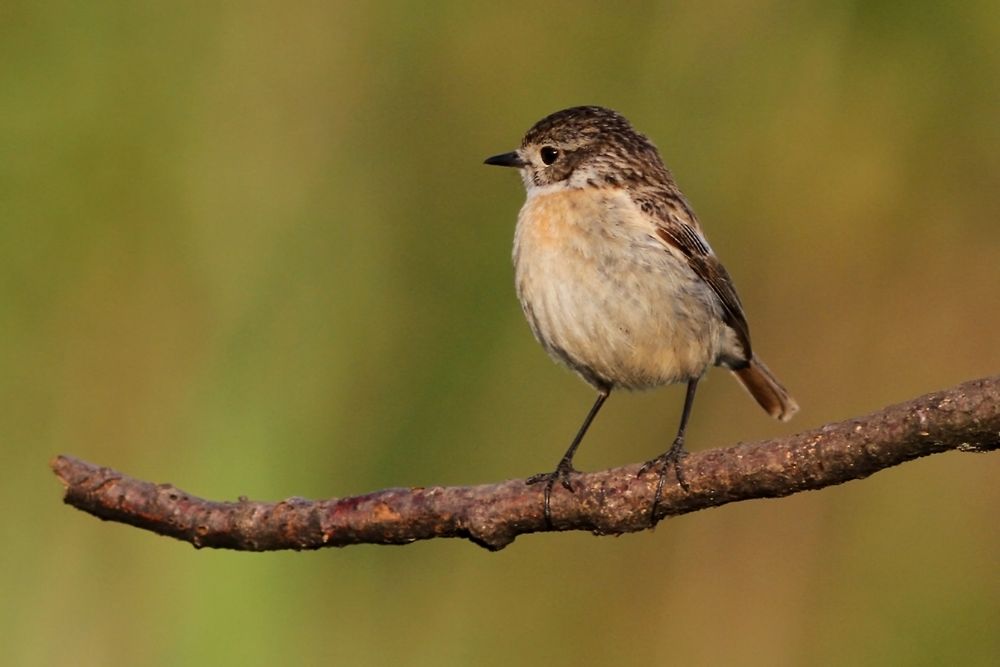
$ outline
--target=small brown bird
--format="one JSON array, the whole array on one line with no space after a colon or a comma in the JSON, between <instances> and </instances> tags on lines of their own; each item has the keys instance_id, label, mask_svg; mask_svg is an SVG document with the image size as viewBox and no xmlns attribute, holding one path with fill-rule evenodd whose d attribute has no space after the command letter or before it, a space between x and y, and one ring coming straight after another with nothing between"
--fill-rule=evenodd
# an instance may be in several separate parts
<instances>
[{"instance_id":1,"label":"small brown bird","mask_svg":"<svg viewBox=\"0 0 1000 667\"><path fill-rule=\"evenodd\" d=\"M684 435L699 380L713 364L728 368L769 415L785 422L798 410L797 404L752 350L748 325L731 278L706 241L697 219L652 143L617 112L594 105L565 109L541 119L527 132L517 150L487 158L486 164L519 168L528 195L518 217L513 250L517 296L533 333L550 356L569 367L597 390L597 398L554 472L533 476L528 483L546 482L544 504L546 520L551 520L550 495L557 479L570 491L573 456L588 428L613 389L644 389L686 381L687 391L677 435L668 451L646 463L639 474L656 468L660 476L650 516L655 516L668 469L673 466L678 482L687 489L680 462L684 452Z\"/></svg>"}]
</instances>

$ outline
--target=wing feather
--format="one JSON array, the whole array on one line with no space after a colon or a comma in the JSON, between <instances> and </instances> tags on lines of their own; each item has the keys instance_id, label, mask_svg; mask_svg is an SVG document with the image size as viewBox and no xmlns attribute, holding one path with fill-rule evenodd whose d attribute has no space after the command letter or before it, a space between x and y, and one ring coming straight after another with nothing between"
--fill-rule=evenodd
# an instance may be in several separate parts
<instances>
[{"instance_id":1,"label":"wing feather","mask_svg":"<svg viewBox=\"0 0 1000 667\"><path fill-rule=\"evenodd\" d=\"M656 236L663 242L676 250L687 259L692 269L713 291L719 300L726 324L733 329L744 350L747 361L752 357L749 329L741 302L731 278L725 268L715 255L701 233L695 216L679 192L672 191L664 192L658 191L645 196L636 197L636 202L644 212L652 218L656 226Z\"/></svg>"}]
</instances>

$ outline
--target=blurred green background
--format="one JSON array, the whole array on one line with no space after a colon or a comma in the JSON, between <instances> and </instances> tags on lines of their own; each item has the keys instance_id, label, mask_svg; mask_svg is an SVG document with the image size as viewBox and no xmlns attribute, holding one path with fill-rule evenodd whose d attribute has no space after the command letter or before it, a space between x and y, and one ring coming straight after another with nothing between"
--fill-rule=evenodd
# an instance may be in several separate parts
<instances>
[{"instance_id":1,"label":"blurred green background","mask_svg":"<svg viewBox=\"0 0 1000 667\"><path fill-rule=\"evenodd\" d=\"M303 553L251 554L202 550L64 508L48 460L67 453L214 499L341 496L392 486L489 482L552 469L593 398L590 388L549 361L529 333L513 294L509 250L523 191L515 173L481 166L484 157L513 148L534 120L565 106L595 102L618 109L656 141L741 290L759 351L804 406L789 426L770 421L722 370L708 375L689 429L689 447L699 450L813 427L1000 370L1000 94L1000 8L986 2L880 2L540 3L140 3L6 2L0 10L0 211L4 507L0 621L5 665L400 664L987 665L1000 655L999 456L946 454L908 464L861 482L780 500L743 503L667 521L654 532L601 540L585 534L526 536L496 555L457 540ZM675 428L684 390L675 387L611 400L576 459L585 470L644 460L664 450Z\"/></svg>"}]
</instances>

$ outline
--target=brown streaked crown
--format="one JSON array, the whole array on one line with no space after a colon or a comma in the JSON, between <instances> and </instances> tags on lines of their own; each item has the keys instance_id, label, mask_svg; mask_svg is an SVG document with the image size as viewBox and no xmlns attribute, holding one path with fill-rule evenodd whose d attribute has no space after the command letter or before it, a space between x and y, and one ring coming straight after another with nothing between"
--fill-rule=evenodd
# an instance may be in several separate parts
<instances>
[{"instance_id":1,"label":"brown streaked crown","mask_svg":"<svg viewBox=\"0 0 1000 667\"><path fill-rule=\"evenodd\" d=\"M548 141L564 143L583 137L598 139L602 135L616 134L624 136L632 135L639 140L649 144L647 139L636 131L625 117L613 110L598 106L577 106L555 112L539 120L526 134L522 142L522 146Z\"/></svg>"}]
</instances>

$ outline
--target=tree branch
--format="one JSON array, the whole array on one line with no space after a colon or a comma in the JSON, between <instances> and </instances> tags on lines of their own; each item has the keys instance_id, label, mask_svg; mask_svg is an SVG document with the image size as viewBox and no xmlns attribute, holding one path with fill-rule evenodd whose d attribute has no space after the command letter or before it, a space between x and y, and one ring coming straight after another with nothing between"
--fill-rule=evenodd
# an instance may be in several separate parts
<instances>
[{"instance_id":1,"label":"tree branch","mask_svg":"<svg viewBox=\"0 0 1000 667\"><path fill-rule=\"evenodd\" d=\"M294 498L275 503L249 501L215 502L194 497L170 485L146 482L67 456L57 456L50 465L65 486L64 502L104 520L121 522L205 547L255 551L290 549L300 550L365 543L400 544L437 537L463 537L493 551L507 546L520 534L553 530L587 530L597 535L618 534L643 530L662 518L749 499L780 497L855 480L919 457L950 450L983 452L1000 448L1000 375L972 381L870 414L792 436L690 454L685 460L685 476L691 488L686 492L676 484L667 484L654 522L649 514L658 476L654 472L637 478L638 464L572 476L573 494L556 484L552 496L552 526L546 524L542 509L542 485L527 486L521 479L477 486L396 488L353 497L316 501Z\"/></svg>"}]
</instances>

